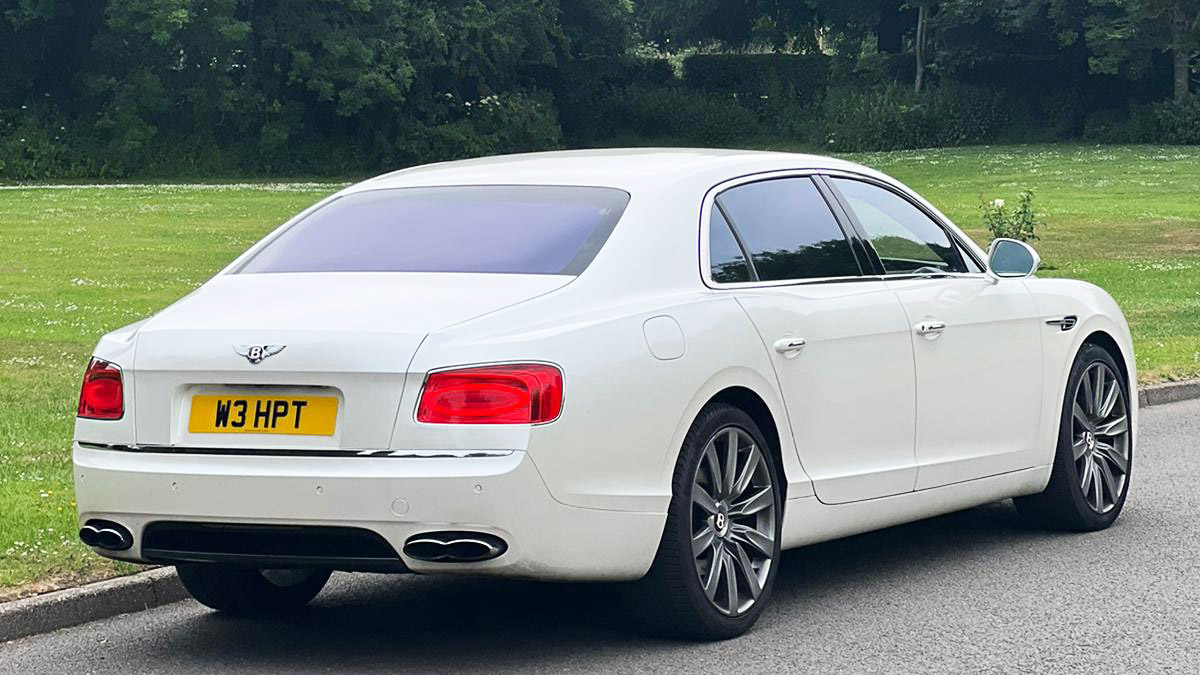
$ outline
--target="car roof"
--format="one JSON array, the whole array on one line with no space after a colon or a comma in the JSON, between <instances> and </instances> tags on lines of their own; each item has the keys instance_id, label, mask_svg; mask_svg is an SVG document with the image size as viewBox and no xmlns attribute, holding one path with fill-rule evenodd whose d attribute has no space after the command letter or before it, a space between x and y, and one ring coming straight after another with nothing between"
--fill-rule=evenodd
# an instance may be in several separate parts
<instances>
[{"instance_id":1,"label":"car roof","mask_svg":"<svg viewBox=\"0 0 1200 675\"><path fill-rule=\"evenodd\" d=\"M780 170L825 169L875 174L875 172L850 162L823 156L780 152L684 148L625 148L557 151L504 155L431 164L409 168L376 177L356 186L361 189L447 185L510 184L577 185L612 187L634 192L677 183L692 178L732 177Z\"/></svg>"}]
</instances>

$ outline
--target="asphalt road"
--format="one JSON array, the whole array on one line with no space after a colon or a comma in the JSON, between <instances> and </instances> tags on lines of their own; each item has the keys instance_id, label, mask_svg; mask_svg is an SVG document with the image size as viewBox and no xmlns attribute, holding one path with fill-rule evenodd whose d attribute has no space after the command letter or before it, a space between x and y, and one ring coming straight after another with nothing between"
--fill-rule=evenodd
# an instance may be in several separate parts
<instances>
[{"instance_id":1,"label":"asphalt road","mask_svg":"<svg viewBox=\"0 0 1200 675\"><path fill-rule=\"evenodd\" d=\"M1200 673L1200 400L1145 409L1130 498L1118 523L1108 531L1085 535L1046 533L1023 528L1009 502L786 553L773 603L754 631L738 640L715 644L693 644L647 639L629 630L611 588L472 579L338 575L309 611L278 621L220 617L189 601L0 645L0 672L7 673L426 672L581 672L780 673L790 672Z\"/></svg>"}]
</instances>

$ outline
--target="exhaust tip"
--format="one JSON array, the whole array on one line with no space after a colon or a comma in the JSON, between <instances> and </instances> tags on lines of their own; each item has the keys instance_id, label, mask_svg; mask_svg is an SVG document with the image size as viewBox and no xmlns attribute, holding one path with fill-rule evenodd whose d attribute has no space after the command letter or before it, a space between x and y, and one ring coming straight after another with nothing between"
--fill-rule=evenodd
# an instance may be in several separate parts
<instances>
[{"instance_id":1,"label":"exhaust tip","mask_svg":"<svg viewBox=\"0 0 1200 675\"><path fill-rule=\"evenodd\" d=\"M86 545L92 547L97 547L99 539L99 530L91 525L84 525L79 532L79 539Z\"/></svg>"},{"instance_id":2,"label":"exhaust tip","mask_svg":"<svg viewBox=\"0 0 1200 675\"><path fill-rule=\"evenodd\" d=\"M499 537L486 533L453 531L455 532L436 532L422 533L409 538L404 547L404 553L411 558L427 562L447 562L462 563L481 562L499 557L507 550L507 543Z\"/></svg>"},{"instance_id":3,"label":"exhaust tip","mask_svg":"<svg viewBox=\"0 0 1200 675\"><path fill-rule=\"evenodd\" d=\"M131 548L133 541L132 533L125 527L115 522L103 520L88 520L80 530L79 537L84 544L91 547L115 551L121 551Z\"/></svg>"}]
</instances>

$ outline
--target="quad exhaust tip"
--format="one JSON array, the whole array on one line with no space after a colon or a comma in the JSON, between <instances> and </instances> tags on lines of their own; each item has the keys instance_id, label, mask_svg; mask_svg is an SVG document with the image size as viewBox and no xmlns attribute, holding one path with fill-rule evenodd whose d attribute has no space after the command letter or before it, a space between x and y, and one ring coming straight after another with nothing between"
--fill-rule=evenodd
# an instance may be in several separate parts
<instances>
[{"instance_id":1,"label":"quad exhaust tip","mask_svg":"<svg viewBox=\"0 0 1200 675\"><path fill-rule=\"evenodd\" d=\"M129 530L120 524L111 521L101 520L88 520L80 530L79 537L84 544L91 547L114 551L121 551L129 549L133 542L133 537Z\"/></svg>"},{"instance_id":2,"label":"quad exhaust tip","mask_svg":"<svg viewBox=\"0 0 1200 675\"><path fill-rule=\"evenodd\" d=\"M503 554L507 549L507 543L499 537L486 533L455 531L422 533L409 538L404 547L404 553L411 558L427 562L467 563L491 560Z\"/></svg>"}]
</instances>

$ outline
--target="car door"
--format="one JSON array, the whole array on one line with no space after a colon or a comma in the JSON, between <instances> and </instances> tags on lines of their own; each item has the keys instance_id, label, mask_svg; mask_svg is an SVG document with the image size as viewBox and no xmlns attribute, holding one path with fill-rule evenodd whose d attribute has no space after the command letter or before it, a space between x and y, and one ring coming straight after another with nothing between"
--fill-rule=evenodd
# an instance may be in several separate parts
<instances>
[{"instance_id":1,"label":"car door","mask_svg":"<svg viewBox=\"0 0 1200 675\"><path fill-rule=\"evenodd\" d=\"M826 503L843 503L912 491L917 467L913 444L915 392L913 357L906 316L896 295L883 280L863 277L859 260L865 252L861 242L848 238L830 208L827 188L807 176L793 176L742 183L723 189L707 203L705 250L709 285L734 294L752 320L772 360L802 464L814 484L817 497Z\"/></svg>"},{"instance_id":2,"label":"car door","mask_svg":"<svg viewBox=\"0 0 1200 675\"><path fill-rule=\"evenodd\" d=\"M1022 280L996 278L983 273L983 267L935 216L887 184L846 176L832 176L829 181L868 243L887 282L901 301L912 329L911 339L916 368L916 454L919 465L916 489L924 489L1026 468L1037 463L1043 374L1038 309Z\"/></svg>"}]
</instances>

